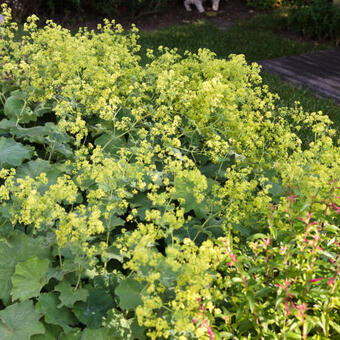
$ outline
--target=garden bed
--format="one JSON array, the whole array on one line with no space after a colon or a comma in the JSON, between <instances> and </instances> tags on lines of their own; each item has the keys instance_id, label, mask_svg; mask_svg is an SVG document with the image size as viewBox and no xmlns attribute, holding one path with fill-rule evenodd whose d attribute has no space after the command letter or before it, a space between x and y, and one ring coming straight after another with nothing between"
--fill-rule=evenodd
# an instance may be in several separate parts
<instances>
[{"instance_id":1,"label":"garden bed","mask_svg":"<svg viewBox=\"0 0 340 340\"><path fill-rule=\"evenodd\" d=\"M136 30L126 31L107 20L97 31L81 30L75 34L51 22L41 29L36 26L36 18L30 18L21 35L15 34L18 28L5 8L6 21L1 28L0 135L0 333L6 339L89 339L118 340L272 338L301 339L337 338L340 333L339 305L339 196L340 150L330 118L320 112L307 113L301 106L285 107L277 104L278 98L263 84L258 64L248 64L242 54L219 59L207 48L181 54L164 47L146 51L142 59Z\"/></svg>"}]
</instances>

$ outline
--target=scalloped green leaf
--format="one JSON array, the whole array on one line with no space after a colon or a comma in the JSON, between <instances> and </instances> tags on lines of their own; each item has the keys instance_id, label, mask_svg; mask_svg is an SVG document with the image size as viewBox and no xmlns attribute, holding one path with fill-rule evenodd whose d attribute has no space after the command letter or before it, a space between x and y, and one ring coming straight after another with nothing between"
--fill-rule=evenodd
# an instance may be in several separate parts
<instances>
[{"instance_id":1,"label":"scalloped green leaf","mask_svg":"<svg viewBox=\"0 0 340 340\"><path fill-rule=\"evenodd\" d=\"M60 293L59 297L60 303L57 308L62 308L60 307L65 306L71 308L72 308L75 302L80 301L86 302L84 301L86 301L89 294L88 289L78 288L75 292L74 289L68 281L64 281L60 283L55 287L55 291L59 292Z\"/></svg>"},{"instance_id":2,"label":"scalloped green leaf","mask_svg":"<svg viewBox=\"0 0 340 340\"><path fill-rule=\"evenodd\" d=\"M43 144L47 143L47 140L45 136L46 136L48 132L45 126L37 126L29 128L24 128L20 126L16 126L18 127L12 127L10 131L12 135L16 137L25 141L28 141L32 143Z\"/></svg>"},{"instance_id":3,"label":"scalloped green leaf","mask_svg":"<svg viewBox=\"0 0 340 340\"><path fill-rule=\"evenodd\" d=\"M60 337L62 330L60 327L53 325L48 324L44 324L45 329L45 333L43 334L34 335L29 339L32 340L48 340L65 339Z\"/></svg>"},{"instance_id":4,"label":"scalloped green leaf","mask_svg":"<svg viewBox=\"0 0 340 340\"><path fill-rule=\"evenodd\" d=\"M33 239L23 234L14 234L5 239L0 239L0 298L6 306L10 301L10 293L12 289L12 283L11 279L17 264L32 256L36 256L40 258L47 258L50 254L50 249L41 243L41 239Z\"/></svg>"},{"instance_id":5,"label":"scalloped green leaf","mask_svg":"<svg viewBox=\"0 0 340 340\"><path fill-rule=\"evenodd\" d=\"M71 326L78 324L76 319L69 309L65 307L59 308L58 303L59 305L59 300L56 294L52 292L49 293L44 293L40 294L38 302L36 306L36 310L41 313L44 317L46 323L56 325L62 327L65 332L68 332L72 330Z\"/></svg>"},{"instance_id":6,"label":"scalloped green leaf","mask_svg":"<svg viewBox=\"0 0 340 340\"><path fill-rule=\"evenodd\" d=\"M0 312L0 340L29 340L33 335L38 334L42 334L46 332L43 325L39 320L41 315L35 311L32 301L26 301L21 303L16 303L8 307Z\"/></svg>"},{"instance_id":7,"label":"scalloped green leaf","mask_svg":"<svg viewBox=\"0 0 340 340\"><path fill-rule=\"evenodd\" d=\"M23 262L21 262L16 265L14 274L12 277L12 283L13 287L11 293L13 300L17 300L24 301L30 298L39 296L41 290L44 285L48 282L47 278L47 274L49 265L49 259L43 259L41 260L34 256Z\"/></svg>"},{"instance_id":8,"label":"scalloped green leaf","mask_svg":"<svg viewBox=\"0 0 340 340\"><path fill-rule=\"evenodd\" d=\"M108 310L114 306L113 298L103 289L97 288L89 288L89 295L86 302L77 302L74 307L73 310L74 313L81 322L86 325L90 328L97 328L101 326L103 318Z\"/></svg>"},{"instance_id":9,"label":"scalloped green leaf","mask_svg":"<svg viewBox=\"0 0 340 340\"><path fill-rule=\"evenodd\" d=\"M32 148L25 146L20 143L18 143L11 139L2 137L0 139L0 167L16 167L20 165L25 160L31 158L32 152Z\"/></svg>"},{"instance_id":10,"label":"scalloped green leaf","mask_svg":"<svg viewBox=\"0 0 340 340\"><path fill-rule=\"evenodd\" d=\"M105 133L103 134L99 137L95 139L95 145L99 145L102 146L103 150L108 153L115 155L119 149L120 150L123 147L125 147L127 143L124 137L120 137L116 136L110 131L110 133Z\"/></svg>"},{"instance_id":11,"label":"scalloped green leaf","mask_svg":"<svg viewBox=\"0 0 340 340\"><path fill-rule=\"evenodd\" d=\"M117 288L116 288L115 292L118 296L120 301L119 304L120 308L125 309L133 309L137 307L138 305L142 304L141 296L140 294L143 288L143 285L132 278L128 278L126 279L121 281Z\"/></svg>"},{"instance_id":12,"label":"scalloped green leaf","mask_svg":"<svg viewBox=\"0 0 340 340\"><path fill-rule=\"evenodd\" d=\"M81 340L119 340L124 339L119 337L112 335L112 334L111 330L107 328L103 328L93 329L86 328L83 332L81 338ZM129 339L127 338L123 338L127 340Z\"/></svg>"},{"instance_id":13,"label":"scalloped green leaf","mask_svg":"<svg viewBox=\"0 0 340 340\"><path fill-rule=\"evenodd\" d=\"M13 96L8 97L5 103L4 108L4 113L11 121L26 123L37 120L37 114L33 112L29 106L28 106L26 101L16 95L11 95Z\"/></svg>"},{"instance_id":14,"label":"scalloped green leaf","mask_svg":"<svg viewBox=\"0 0 340 340\"><path fill-rule=\"evenodd\" d=\"M193 181L188 177L181 177L177 176L174 181L174 185L176 190L173 198L180 199L184 199L185 202L182 205L186 212L193 210L197 217L201 218L205 216L207 212L206 209L206 201L198 202L194 194L195 185Z\"/></svg>"}]
</instances>

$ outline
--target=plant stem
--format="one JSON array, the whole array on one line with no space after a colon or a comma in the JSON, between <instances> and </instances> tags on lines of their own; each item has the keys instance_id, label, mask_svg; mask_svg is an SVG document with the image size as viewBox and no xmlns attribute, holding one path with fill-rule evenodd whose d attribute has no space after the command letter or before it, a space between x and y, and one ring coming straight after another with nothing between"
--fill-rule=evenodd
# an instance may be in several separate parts
<instances>
[{"instance_id":1,"label":"plant stem","mask_svg":"<svg viewBox=\"0 0 340 340\"><path fill-rule=\"evenodd\" d=\"M58 247L58 254L59 260L59 264L61 271L63 268L62 257L61 256L60 247Z\"/></svg>"},{"instance_id":2,"label":"plant stem","mask_svg":"<svg viewBox=\"0 0 340 340\"><path fill-rule=\"evenodd\" d=\"M79 265L79 270L78 279L76 285L74 289L74 293L78 288L80 283L81 277L81 269Z\"/></svg>"},{"instance_id":3,"label":"plant stem","mask_svg":"<svg viewBox=\"0 0 340 340\"><path fill-rule=\"evenodd\" d=\"M51 161L52 155L54 151L55 147L55 144L57 143L54 143L49 156L48 161L49 163Z\"/></svg>"}]
</instances>

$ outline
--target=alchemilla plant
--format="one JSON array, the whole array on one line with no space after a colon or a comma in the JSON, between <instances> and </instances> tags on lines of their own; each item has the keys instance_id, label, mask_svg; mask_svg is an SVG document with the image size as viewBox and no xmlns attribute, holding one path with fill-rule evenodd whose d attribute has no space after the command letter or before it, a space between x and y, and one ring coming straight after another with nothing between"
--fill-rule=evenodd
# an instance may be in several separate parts
<instances>
[{"instance_id":1,"label":"alchemilla plant","mask_svg":"<svg viewBox=\"0 0 340 340\"><path fill-rule=\"evenodd\" d=\"M247 65L243 56L230 56L228 60L219 60L207 49L180 57L175 51L160 47L158 51L148 51L149 63L143 67L140 63L137 29L133 28L128 32L108 20L94 32L82 29L74 35L50 21L42 28L37 28L37 17L29 17L20 40L16 34L17 28L7 8L3 7L4 23L0 29L1 94L0 99L0 339L181 339L336 339L340 335L339 256L339 192L340 154L330 119L321 113L306 113L298 105L293 108L277 107L275 96L262 83L257 64ZM307 147L300 137L309 129L316 138Z\"/></svg>"}]
</instances>

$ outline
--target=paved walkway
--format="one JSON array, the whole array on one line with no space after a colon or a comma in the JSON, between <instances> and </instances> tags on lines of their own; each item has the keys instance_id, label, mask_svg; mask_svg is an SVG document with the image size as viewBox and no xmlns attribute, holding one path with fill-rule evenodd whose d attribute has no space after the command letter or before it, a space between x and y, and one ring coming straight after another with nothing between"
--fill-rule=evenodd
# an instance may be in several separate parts
<instances>
[{"instance_id":1,"label":"paved walkway","mask_svg":"<svg viewBox=\"0 0 340 340\"><path fill-rule=\"evenodd\" d=\"M331 49L297 56L292 56L268 60L259 62L259 64L263 66L263 70L273 73L276 73L283 79L309 88L320 95L334 99L340 104L340 48Z\"/></svg>"}]
</instances>

